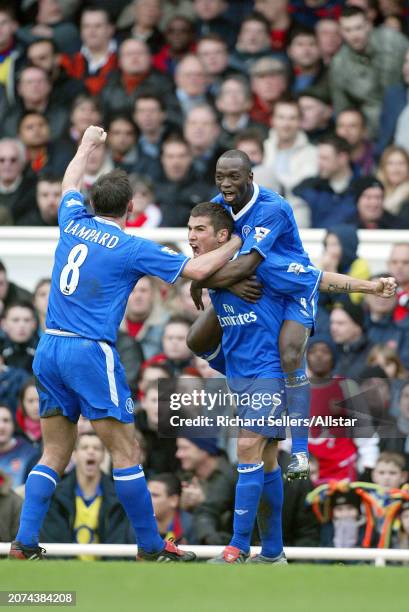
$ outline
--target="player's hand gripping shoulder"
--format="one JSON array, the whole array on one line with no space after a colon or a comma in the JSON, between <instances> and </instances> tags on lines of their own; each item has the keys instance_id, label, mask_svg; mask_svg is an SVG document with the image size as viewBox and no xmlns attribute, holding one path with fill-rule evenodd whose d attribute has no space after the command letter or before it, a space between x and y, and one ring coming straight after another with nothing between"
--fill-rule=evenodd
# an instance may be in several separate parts
<instances>
[{"instance_id":1,"label":"player's hand gripping shoulder","mask_svg":"<svg viewBox=\"0 0 409 612\"><path fill-rule=\"evenodd\" d=\"M388 298L392 297L396 294L397 288L397 284L396 280L392 277L381 277L375 281L374 294L384 298Z\"/></svg>"}]
</instances>

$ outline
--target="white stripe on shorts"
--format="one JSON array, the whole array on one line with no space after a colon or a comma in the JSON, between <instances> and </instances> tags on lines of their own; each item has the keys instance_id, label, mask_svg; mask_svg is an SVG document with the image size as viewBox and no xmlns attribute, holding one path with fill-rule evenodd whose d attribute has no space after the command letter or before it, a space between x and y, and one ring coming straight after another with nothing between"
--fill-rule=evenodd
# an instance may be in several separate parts
<instances>
[{"instance_id":1,"label":"white stripe on shorts","mask_svg":"<svg viewBox=\"0 0 409 612\"><path fill-rule=\"evenodd\" d=\"M50 475L44 472L39 471L35 470L30 471L30 475L39 475L44 477L47 478L53 482L56 487L57 485L57 483L55 479Z\"/></svg>"},{"instance_id":2,"label":"white stripe on shorts","mask_svg":"<svg viewBox=\"0 0 409 612\"><path fill-rule=\"evenodd\" d=\"M107 375L108 379L110 394L111 401L117 406L119 406L119 401L116 384L114 373L114 357L112 349L107 343L103 342L97 342L105 354L106 360Z\"/></svg>"},{"instance_id":3,"label":"white stripe on shorts","mask_svg":"<svg viewBox=\"0 0 409 612\"><path fill-rule=\"evenodd\" d=\"M136 479L141 478L145 476L144 472L143 471L136 474L127 475L121 476L113 476L113 479L116 480L126 481Z\"/></svg>"}]
</instances>

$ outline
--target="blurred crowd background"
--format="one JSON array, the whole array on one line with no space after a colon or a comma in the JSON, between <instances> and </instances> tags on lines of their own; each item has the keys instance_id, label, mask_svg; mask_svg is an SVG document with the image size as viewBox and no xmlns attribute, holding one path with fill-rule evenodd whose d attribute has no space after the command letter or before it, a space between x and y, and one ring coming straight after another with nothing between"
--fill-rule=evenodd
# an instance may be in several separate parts
<instances>
[{"instance_id":1,"label":"blurred crowd background","mask_svg":"<svg viewBox=\"0 0 409 612\"><path fill-rule=\"evenodd\" d=\"M299 227L325 229L321 269L376 279L359 249L357 229L409 229L409 9L406 0L140 0L80 2L76 0L0 1L0 225L56 226L62 176L88 125L103 125L108 133L107 143L90 156L85 173L84 196L100 175L117 166L128 171L135 192L128 227L185 227L192 207L215 196L214 171L217 159L226 149L239 148L250 156L256 181L281 193L291 203ZM394 275L399 285L398 296L386 300L373 296L320 296L317 330L306 351L312 386L311 412L316 415L341 414L352 398L371 414L373 434L360 439L323 428L310 431L311 480L286 483L283 522L285 544L301 546L369 546L409 548L409 242L392 241L383 274ZM234 440L222 438L161 439L158 434L158 378L201 378L205 386L221 375L190 353L185 341L188 330L197 313L191 300L188 282L181 280L172 287L145 276L131 294L117 344L136 405L135 424L161 533L189 544L228 544L231 531L235 478ZM0 264L0 541L10 541L16 533L25 479L42 452L37 394L31 368L36 346L44 328L50 280L39 278L33 294L10 281L13 271ZM76 452L51 504L41 541L133 543L133 533L114 493L107 453L87 421L81 418ZM288 461L288 443L283 442L279 457L284 472Z\"/></svg>"}]
</instances>

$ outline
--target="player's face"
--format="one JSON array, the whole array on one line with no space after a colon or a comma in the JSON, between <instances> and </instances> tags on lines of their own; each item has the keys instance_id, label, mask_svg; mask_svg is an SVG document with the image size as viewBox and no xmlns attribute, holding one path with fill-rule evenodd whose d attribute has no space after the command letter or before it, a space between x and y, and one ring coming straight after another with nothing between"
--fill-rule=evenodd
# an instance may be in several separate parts
<instances>
[{"instance_id":1,"label":"player's face","mask_svg":"<svg viewBox=\"0 0 409 612\"><path fill-rule=\"evenodd\" d=\"M391 462L380 461L377 464L372 473L372 479L374 483L387 488L398 488L405 482L406 478L406 473L401 470L400 467Z\"/></svg>"},{"instance_id":2,"label":"player's face","mask_svg":"<svg viewBox=\"0 0 409 612\"><path fill-rule=\"evenodd\" d=\"M39 420L39 396L36 387L33 385L27 388L24 394L23 403L24 410L27 416L33 420Z\"/></svg>"},{"instance_id":3,"label":"player's face","mask_svg":"<svg viewBox=\"0 0 409 612\"><path fill-rule=\"evenodd\" d=\"M194 257L207 253L217 248L220 244L217 235L209 217L194 217L190 216L188 223L188 238L189 244L192 249Z\"/></svg>"},{"instance_id":4,"label":"player's face","mask_svg":"<svg viewBox=\"0 0 409 612\"><path fill-rule=\"evenodd\" d=\"M233 209L243 207L249 200L252 193L253 173L247 170L240 158L222 158L217 162L215 178L215 182L217 187L221 193L225 202L230 205Z\"/></svg>"},{"instance_id":5,"label":"player's face","mask_svg":"<svg viewBox=\"0 0 409 612\"><path fill-rule=\"evenodd\" d=\"M405 245L398 245L393 247L390 258L389 263L389 271L392 276L394 276L397 282L400 286L405 287L409 284L409 244Z\"/></svg>"},{"instance_id":6,"label":"player's face","mask_svg":"<svg viewBox=\"0 0 409 612\"><path fill-rule=\"evenodd\" d=\"M151 494L152 501L154 509L155 517L160 521L162 517L166 517L170 510L174 510L177 505L178 496L174 495L170 496L168 495L167 490L165 483L153 480L148 483L148 488Z\"/></svg>"},{"instance_id":7,"label":"player's face","mask_svg":"<svg viewBox=\"0 0 409 612\"><path fill-rule=\"evenodd\" d=\"M12 341L19 343L23 343L28 342L34 333L36 328L36 322L32 312L27 308L16 306L12 308L10 308L2 323L3 329Z\"/></svg>"},{"instance_id":8,"label":"player's face","mask_svg":"<svg viewBox=\"0 0 409 612\"><path fill-rule=\"evenodd\" d=\"M325 342L318 342L312 345L307 354L307 359L308 365L313 375L322 377L325 376L329 376L333 367L333 358L331 350Z\"/></svg>"},{"instance_id":9,"label":"player's face","mask_svg":"<svg viewBox=\"0 0 409 612\"><path fill-rule=\"evenodd\" d=\"M97 475L100 471L100 466L104 457L104 448L100 439L94 435L86 435L86 434L80 437L75 453L75 464L78 472L82 475L89 478Z\"/></svg>"},{"instance_id":10,"label":"player's face","mask_svg":"<svg viewBox=\"0 0 409 612\"><path fill-rule=\"evenodd\" d=\"M183 360L187 359L191 356L191 352L187 345L186 341L188 330L187 324L179 323L169 323L166 327L164 332L163 339L162 338L164 352L168 359L175 360Z\"/></svg>"},{"instance_id":11,"label":"player's face","mask_svg":"<svg viewBox=\"0 0 409 612\"><path fill-rule=\"evenodd\" d=\"M12 417L8 409L0 407L0 445L6 445L11 439L14 432L14 427Z\"/></svg>"}]
</instances>

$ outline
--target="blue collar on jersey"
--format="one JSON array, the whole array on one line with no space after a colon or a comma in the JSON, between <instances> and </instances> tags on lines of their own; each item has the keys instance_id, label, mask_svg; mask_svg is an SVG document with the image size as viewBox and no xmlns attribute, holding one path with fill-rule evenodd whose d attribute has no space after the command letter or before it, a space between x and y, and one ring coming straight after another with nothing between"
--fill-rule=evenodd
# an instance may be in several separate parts
<instances>
[{"instance_id":1,"label":"blue collar on jersey","mask_svg":"<svg viewBox=\"0 0 409 612\"><path fill-rule=\"evenodd\" d=\"M118 228L122 230L122 229L119 224L113 221L108 220L98 216L94 216L94 219L102 223L108 224Z\"/></svg>"},{"instance_id":2,"label":"blue collar on jersey","mask_svg":"<svg viewBox=\"0 0 409 612\"><path fill-rule=\"evenodd\" d=\"M242 216L246 214L254 204L258 198L259 194L259 186L254 181L253 184L253 194L251 200L236 214L234 213L232 208L230 207L231 211L231 215L234 221L235 221L239 220Z\"/></svg>"}]
</instances>

